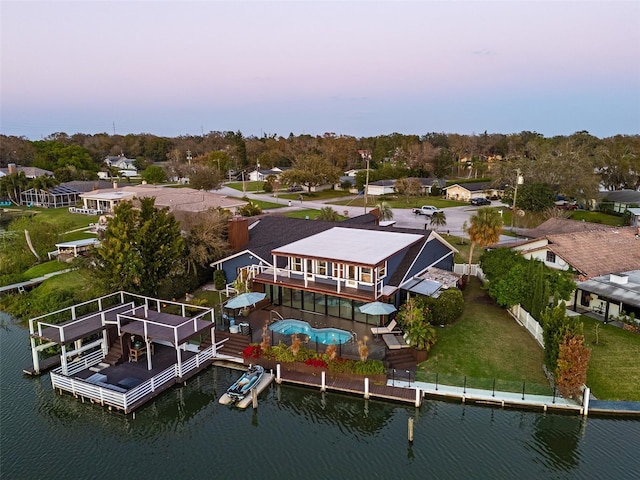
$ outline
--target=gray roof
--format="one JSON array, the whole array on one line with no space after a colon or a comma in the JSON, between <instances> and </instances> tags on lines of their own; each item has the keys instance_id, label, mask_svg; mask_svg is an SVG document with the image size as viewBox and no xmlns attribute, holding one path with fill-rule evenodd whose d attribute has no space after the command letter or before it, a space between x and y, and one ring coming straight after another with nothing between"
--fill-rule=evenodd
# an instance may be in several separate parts
<instances>
[{"instance_id":1,"label":"gray roof","mask_svg":"<svg viewBox=\"0 0 640 480\"><path fill-rule=\"evenodd\" d=\"M592 278L582 282L577 282L577 287L582 290L620 302L640 308L640 270L634 270L615 275L613 277L623 278L627 278L627 284L622 284L612 280L612 275L604 275Z\"/></svg>"},{"instance_id":2,"label":"gray roof","mask_svg":"<svg viewBox=\"0 0 640 480\"><path fill-rule=\"evenodd\" d=\"M459 183L451 185L444 188L447 189L457 185L462 188L466 189L470 192L478 192L493 189L491 182L470 182L466 183Z\"/></svg>"},{"instance_id":3,"label":"gray roof","mask_svg":"<svg viewBox=\"0 0 640 480\"><path fill-rule=\"evenodd\" d=\"M616 202L627 203L636 203L640 204L640 191L632 190L620 190L616 191L603 192L601 195L603 200L607 200Z\"/></svg>"}]
</instances>

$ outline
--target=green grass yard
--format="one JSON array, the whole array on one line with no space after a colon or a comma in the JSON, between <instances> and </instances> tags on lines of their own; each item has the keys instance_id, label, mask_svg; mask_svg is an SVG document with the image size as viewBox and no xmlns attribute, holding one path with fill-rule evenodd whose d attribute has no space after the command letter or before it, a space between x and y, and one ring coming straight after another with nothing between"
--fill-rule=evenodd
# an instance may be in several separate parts
<instances>
[{"instance_id":1,"label":"green grass yard","mask_svg":"<svg viewBox=\"0 0 640 480\"><path fill-rule=\"evenodd\" d=\"M632 333L611 325L604 324L592 318L581 316L584 326L585 346L591 349L591 355L587 377L587 384L591 389L594 396L599 399L614 400L640 401L640 335ZM599 326L597 335L598 341L596 345L596 326Z\"/></svg>"},{"instance_id":2,"label":"green grass yard","mask_svg":"<svg viewBox=\"0 0 640 480\"><path fill-rule=\"evenodd\" d=\"M543 351L530 334L522 327L503 309L494 304L482 288L478 280L473 277L464 292L465 300L465 309L462 318L452 325L444 327L437 327L437 342L431 351L429 359L418 366L417 380L435 382L437 376L439 383L463 386L466 378L466 387L475 388L492 389L494 378L496 390L521 392L524 386L527 393L549 395L553 393L542 370L543 360Z\"/></svg>"}]
</instances>

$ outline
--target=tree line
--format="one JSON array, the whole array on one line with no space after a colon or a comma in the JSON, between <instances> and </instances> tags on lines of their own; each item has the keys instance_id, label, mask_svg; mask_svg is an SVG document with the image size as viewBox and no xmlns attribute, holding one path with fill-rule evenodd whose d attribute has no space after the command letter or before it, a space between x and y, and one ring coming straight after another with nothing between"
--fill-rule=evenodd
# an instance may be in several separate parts
<instances>
[{"instance_id":1,"label":"tree line","mask_svg":"<svg viewBox=\"0 0 640 480\"><path fill-rule=\"evenodd\" d=\"M568 136L545 137L535 132L526 131L510 134L487 133L468 135L435 132L422 135L393 134L359 138L331 133L316 136L291 134L287 137L265 134L261 137L245 136L241 132L216 131L197 136L192 135L167 138L144 133L124 135L55 133L41 140L32 141L22 137L0 135L0 166L5 167L10 163L38 167L53 171L58 181L95 179L98 171L107 169L103 163L106 156L122 154L136 160L136 166L142 171L154 164L161 164L165 177L188 177L196 188L210 189L239 172L277 167L294 167L288 181L311 186L310 178L336 180L343 171L371 167L370 181L386 178L421 177L448 178L491 178L495 184L515 185L518 168L527 185L545 184L555 192L573 198L593 198L598 190L640 189L640 135L619 135L600 139L583 130ZM163 181L156 167L148 174L154 182Z\"/></svg>"}]
</instances>

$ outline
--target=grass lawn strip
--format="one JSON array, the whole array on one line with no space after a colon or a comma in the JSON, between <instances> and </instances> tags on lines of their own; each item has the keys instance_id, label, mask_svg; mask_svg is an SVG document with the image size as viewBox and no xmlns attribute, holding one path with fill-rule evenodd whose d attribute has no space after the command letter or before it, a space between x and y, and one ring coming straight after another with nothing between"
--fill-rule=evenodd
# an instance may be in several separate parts
<instances>
[{"instance_id":1,"label":"grass lawn strip","mask_svg":"<svg viewBox=\"0 0 640 480\"><path fill-rule=\"evenodd\" d=\"M587 384L596 398L604 400L617 400L640 401L640 335L632 333L611 325L604 324L594 319L582 315L581 319L584 323L585 346L591 349L591 355L587 377ZM598 344L596 344L596 325L598 325Z\"/></svg>"},{"instance_id":2,"label":"grass lawn strip","mask_svg":"<svg viewBox=\"0 0 640 480\"><path fill-rule=\"evenodd\" d=\"M462 318L452 325L437 329L437 342L431 352L428 360L419 365L417 379L433 383L437 372L439 382L462 386L466 375L466 387L491 389L496 378L496 389L507 391L521 392L524 384L527 393L544 394L553 394L542 369L543 361L543 350L523 327L522 327L504 310L495 305L482 289L479 280L472 278L464 293L465 297L465 308Z\"/></svg>"}]
</instances>

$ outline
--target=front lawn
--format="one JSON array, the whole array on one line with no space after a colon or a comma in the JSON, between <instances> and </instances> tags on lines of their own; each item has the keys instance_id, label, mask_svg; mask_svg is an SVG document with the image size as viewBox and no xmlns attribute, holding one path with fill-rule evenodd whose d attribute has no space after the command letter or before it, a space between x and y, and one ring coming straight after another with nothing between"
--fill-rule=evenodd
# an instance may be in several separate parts
<instances>
[{"instance_id":1,"label":"front lawn","mask_svg":"<svg viewBox=\"0 0 640 480\"><path fill-rule=\"evenodd\" d=\"M406 209L419 207L423 205L430 205L441 208L470 205L466 202L443 199L439 197L424 196L420 197L410 197L408 203L405 198L399 197L390 197L386 196L382 197L372 196L368 196L367 205L373 207L380 203L386 203L392 208L402 208ZM336 201L330 203L337 205L364 206L364 196L359 196L349 200Z\"/></svg>"},{"instance_id":2,"label":"front lawn","mask_svg":"<svg viewBox=\"0 0 640 480\"><path fill-rule=\"evenodd\" d=\"M320 215L321 211L313 209L304 209L302 210L296 210L286 213L286 217L294 218L314 220ZM343 220L349 217L339 216L339 221Z\"/></svg>"},{"instance_id":3,"label":"front lawn","mask_svg":"<svg viewBox=\"0 0 640 480\"><path fill-rule=\"evenodd\" d=\"M640 401L640 335L629 332L617 327L603 323L591 318L582 316L581 320L584 325L585 346L591 349L591 356L588 369L587 384L596 398L607 400L617 400ZM598 342L596 345L596 326L598 326Z\"/></svg>"},{"instance_id":4,"label":"front lawn","mask_svg":"<svg viewBox=\"0 0 640 480\"><path fill-rule=\"evenodd\" d=\"M232 188L241 192L250 192L255 193L262 192L264 185L264 181L246 181L244 182L229 182L224 184L224 186Z\"/></svg>"},{"instance_id":5,"label":"front lawn","mask_svg":"<svg viewBox=\"0 0 640 480\"><path fill-rule=\"evenodd\" d=\"M418 366L417 380L435 383L437 374L437 383L461 386L465 384L469 388L493 389L494 378L496 390L518 392L522 392L523 385L527 393L551 395L553 392L547 381L542 368L544 362L542 349L528 332L522 327L503 309L497 306L488 296L477 279L472 277L464 292L465 308L462 318L452 325L444 327L437 327L437 342L430 353L430 358Z\"/></svg>"}]
</instances>

